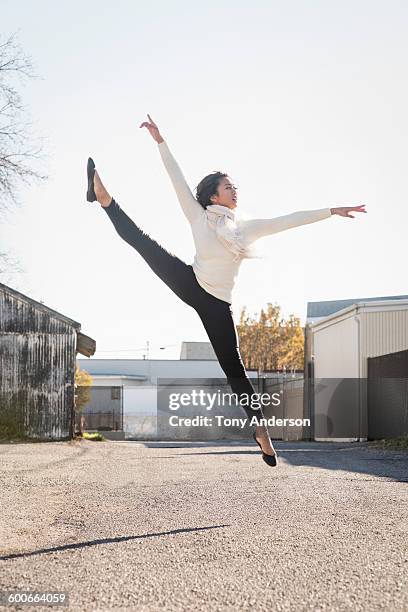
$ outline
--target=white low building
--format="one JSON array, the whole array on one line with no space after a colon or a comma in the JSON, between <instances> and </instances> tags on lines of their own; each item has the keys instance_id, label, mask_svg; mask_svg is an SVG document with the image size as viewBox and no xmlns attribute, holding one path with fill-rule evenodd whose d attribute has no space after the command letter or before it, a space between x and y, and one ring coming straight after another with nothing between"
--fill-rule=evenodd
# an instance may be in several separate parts
<instances>
[{"instance_id":1,"label":"white low building","mask_svg":"<svg viewBox=\"0 0 408 612\"><path fill-rule=\"evenodd\" d=\"M93 380L93 399L90 405L90 409L97 410L101 406L106 412L109 406L121 401L123 428L126 438L155 438L157 431L157 389L158 381L168 379L174 380L185 379L189 381L196 379L204 380L219 379L225 379L225 375L215 357L211 358L211 347L202 346L210 343L183 343L182 353L185 357L178 360L134 359L78 359L78 364L80 368L89 372ZM258 371L248 371L248 377L257 378ZM208 357L200 360L191 356L199 354Z\"/></svg>"},{"instance_id":2,"label":"white low building","mask_svg":"<svg viewBox=\"0 0 408 612\"><path fill-rule=\"evenodd\" d=\"M195 342L190 341L186 342L182 342L180 356L180 360L192 359L197 360L217 360L214 350L210 342Z\"/></svg>"}]
</instances>

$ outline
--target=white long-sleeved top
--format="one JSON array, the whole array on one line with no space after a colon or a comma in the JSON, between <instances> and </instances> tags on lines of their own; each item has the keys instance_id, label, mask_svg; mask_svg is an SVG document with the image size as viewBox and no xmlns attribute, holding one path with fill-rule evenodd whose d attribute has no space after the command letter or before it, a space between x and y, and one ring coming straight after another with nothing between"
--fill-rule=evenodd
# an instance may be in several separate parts
<instances>
[{"instance_id":1,"label":"white long-sleeved top","mask_svg":"<svg viewBox=\"0 0 408 612\"><path fill-rule=\"evenodd\" d=\"M172 183L182 209L191 226L196 252L192 266L197 280L201 287L214 296L231 304L232 293L242 258L236 259L233 253L220 242L212 226L210 226L206 211L196 199L190 189L179 166L173 156L166 142L162 141L158 146L162 160ZM330 208L307 211L301 211L271 219L255 219L240 221L239 228L243 243L248 246L260 238L280 232L288 229L322 220L332 216ZM234 211L228 210L229 215Z\"/></svg>"}]
</instances>

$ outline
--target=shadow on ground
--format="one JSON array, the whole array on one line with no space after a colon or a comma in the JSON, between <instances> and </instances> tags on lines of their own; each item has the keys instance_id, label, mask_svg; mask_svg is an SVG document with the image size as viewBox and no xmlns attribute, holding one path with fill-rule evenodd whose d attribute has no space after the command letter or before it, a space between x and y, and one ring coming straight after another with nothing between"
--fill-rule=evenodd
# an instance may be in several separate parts
<instances>
[{"instance_id":1,"label":"shadow on ground","mask_svg":"<svg viewBox=\"0 0 408 612\"><path fill-rule=\"evenodd\" d=\"M128 541L167 536L176 535L183 533L195 532L230 527L230 525L215 525L214 526L187 528L182 528L169 531L129 536L121 536L110 538L106 538L82 542L62 545L54 547L40 549L33 551L17 553L13 553L8 555L0 556L0 561L4 561L13 559L63 551L73 549L87 548L95 546Z\"/></svg>"},{"instance_id":2,"label":"shadow on ground","mask_svg":"<svg viewBox=\"0 0 408 612\"><path fill-rule=\"evenodd\" d=\"M352 473L364 474L399 482L408 482L408 452L372 448L369 444L354 442L349 443L311 442L281 442L273 442L279 457L294 467L313 467L328 470L341 470ZM163 449L185 449L186 452L178 452L171 455L157 456L157 459L175 459L189 455L244 455L259 454L259 451L252 442L231 441L227 440L212 442L137 442L148 448Z\"/></svg>"}]
</instances>

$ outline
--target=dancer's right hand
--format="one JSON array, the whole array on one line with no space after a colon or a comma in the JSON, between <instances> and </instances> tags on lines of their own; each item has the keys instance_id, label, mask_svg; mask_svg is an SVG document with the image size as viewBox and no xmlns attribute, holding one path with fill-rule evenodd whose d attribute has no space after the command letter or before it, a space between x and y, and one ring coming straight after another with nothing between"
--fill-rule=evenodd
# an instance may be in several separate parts
<instances>
[{"instance_id":1,"label":"dancer's right hand","mask_svg":"<svg viewBox=\"0 0 408 612\"><path fill-rule=\"evenodd\" d=\"M150 121L143 122L140 126L140 128L145 127L146 127L154 140L159 144L164 141L164 140L161 135L158 127L152 119L149 114L147 116L149 120Z\"/></svg>"}]
</instances>

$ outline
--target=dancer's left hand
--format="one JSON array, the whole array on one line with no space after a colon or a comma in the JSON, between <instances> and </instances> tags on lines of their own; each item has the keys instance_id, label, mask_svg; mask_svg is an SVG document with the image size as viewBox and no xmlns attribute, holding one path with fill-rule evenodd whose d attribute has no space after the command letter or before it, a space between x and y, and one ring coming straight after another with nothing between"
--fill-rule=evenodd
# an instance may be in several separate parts
<instances>
[{"instance_id":1,"label":"dancer's left hand","mask_svg":"<svg viewBox=\"0 0 408 612\"><path fill-rule=\"evenodd\" d=\"M351 212L364 213L368 213L365 209L365 205L358 205L360 206L350 207L343 207L331 208L332 215L337 215L350 218L355 218L354 215L350 214Z\"/></svg>"}]
</instances>

